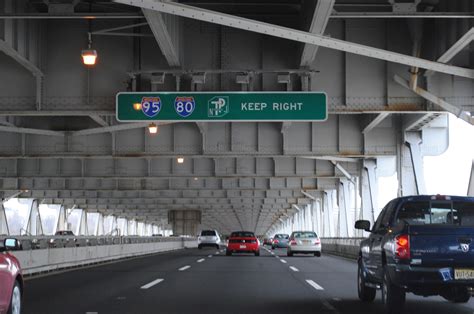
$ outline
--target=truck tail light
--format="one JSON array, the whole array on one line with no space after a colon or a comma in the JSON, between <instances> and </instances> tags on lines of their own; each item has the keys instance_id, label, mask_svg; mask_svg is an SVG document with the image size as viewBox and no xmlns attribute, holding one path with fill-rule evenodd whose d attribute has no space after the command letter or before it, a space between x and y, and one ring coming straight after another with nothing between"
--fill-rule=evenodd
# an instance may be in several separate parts
<instances>
[{"instance_id":1,"label":"truck tail light","mask_svg":"<svg viewBox=\"0 0 474 314\"><path fill-rule=\"evenodd\" d=\"M409 236L407 235L400 235L395 238L395 255L400 259L410 259L410 243Z\"/></svg>"}]
</instances>

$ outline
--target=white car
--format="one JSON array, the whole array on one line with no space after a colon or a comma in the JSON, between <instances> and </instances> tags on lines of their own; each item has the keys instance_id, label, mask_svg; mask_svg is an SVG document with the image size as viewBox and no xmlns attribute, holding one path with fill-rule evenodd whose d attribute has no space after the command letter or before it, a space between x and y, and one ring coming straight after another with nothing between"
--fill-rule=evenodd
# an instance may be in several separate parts
<instances>
[{"instance_id":1,"label":"white car","mask_svg":"<svg viewBox=\"0 0 474 314\"><path fill-rule=\"evenodd\" d=\"M206 246L215 247L218 249L220 248L221 239L218 232L215 230L202 230L199 236L198 237L198 248L201 249Z\"/></svg>"},{"instance_id":2,"label":"white car","mask_svg":"<svg viewBox=\"0 0 474 314\"><path fill-rule=\"evenodd\" d=\"M296 231L291 234L289 241L289 244L287 250L287 255L292 256L296 253L310 254L314 254L314 256L321 257L321 242L319 238L314 231Z\"/></svg>"}]
</instances>

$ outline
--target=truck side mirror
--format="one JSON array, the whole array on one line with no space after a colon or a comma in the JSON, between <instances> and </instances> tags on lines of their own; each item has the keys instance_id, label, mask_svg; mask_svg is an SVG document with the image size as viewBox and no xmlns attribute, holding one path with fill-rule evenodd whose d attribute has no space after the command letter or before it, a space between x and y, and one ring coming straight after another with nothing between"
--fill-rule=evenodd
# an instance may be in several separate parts
<instances>
[{"instance_id":1,"label":"truck side mirror","mask_svg":"<svg viewBox=\"0 0 474 314\"><path fill-rule=\"evenodd\" d=\"M22 246L20 241L14 238L6 238L4 241L4 245L5 249L10 251L17 250L21 250Z\"/></svg>"},{"instance_id":2,"label":"truck side mirror","mask_svg":"<svg viewBox=\"0 0 474 314\"><path fill-rule=\"evenodd\" d=\"M370 232L370 221L366 220L359 220L355 222L355 229L363 230L367 232Z\"/></svg>"}]
</instances>

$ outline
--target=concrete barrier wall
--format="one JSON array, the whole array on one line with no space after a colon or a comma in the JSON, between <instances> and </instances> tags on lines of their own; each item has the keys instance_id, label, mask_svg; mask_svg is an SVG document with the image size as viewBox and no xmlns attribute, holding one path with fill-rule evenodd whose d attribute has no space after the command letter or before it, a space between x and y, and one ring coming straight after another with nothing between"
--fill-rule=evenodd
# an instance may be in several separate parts
<instances>
[{"instance_id":1,"label":"concrete barrier wall","mask_svg":"<svg viewBox=\"0 0 474 314\"><path fill-rule=\"evenodd\" d=\"M322 246L322 252L325 253L341 256L354 259L357 259L359 254L359 248L360 242L365 238L321 238Z\"/></svg>"},{"instance_id":2,"label":"concrete barrier wall","mask_svg":"<svg viewBox=\"0 0 474 314\"><path fill-rule=\"evenodd\" d=\"M185 248L192 248L197 247L197 240L188 240L179 238L160 242L148 243L125 244L94 246L58 248L53 248L12 252L18 259L22 268L24 275L31 275L58 270L66 268L75 267L98 263L156 253L177 250Z\"/></svg>"}]
</instances>

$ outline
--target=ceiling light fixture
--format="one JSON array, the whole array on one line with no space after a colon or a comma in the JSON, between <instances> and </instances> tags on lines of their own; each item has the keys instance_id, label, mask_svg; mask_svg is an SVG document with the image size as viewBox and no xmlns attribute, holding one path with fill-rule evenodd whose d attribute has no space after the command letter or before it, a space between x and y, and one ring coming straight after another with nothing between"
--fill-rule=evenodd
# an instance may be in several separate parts
<instances>
[{"instance_id":1,"label":"ceiling light fixture","mask_svg":"<svg viewBox=\"0 0 474 314\"><path fill-rule=\"evenodd\" d=\"M149 123L148 129L150 134L157 134L158 132L158 127L155 123L151 123L150 125Z\"/></svg>"},{"instance_id":2,"label":"ceiling light fixture","mask_svg":"<svg viewBox=\"0 0 474 314\"><path fill-rule=\"evenodd\" d=\"M178 156L177 161L179 164L183 164L184 162L184 158L183 157L179 157Z\"/></svg>"},{"instance_id":3,"label":"ceiling light fixture","mask_svg":"<svg viewBox=\"0 0 474 314\"><path fill-rule=\"evenodd\" d=\"M90 31L88 34L88 49L82 50L81 57L82 55L83 64L87 66L93 66L96 64L97 56L97 51L94 49L92 49L92 39Z\"/></svg>"}]
</instances>

